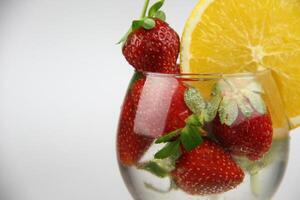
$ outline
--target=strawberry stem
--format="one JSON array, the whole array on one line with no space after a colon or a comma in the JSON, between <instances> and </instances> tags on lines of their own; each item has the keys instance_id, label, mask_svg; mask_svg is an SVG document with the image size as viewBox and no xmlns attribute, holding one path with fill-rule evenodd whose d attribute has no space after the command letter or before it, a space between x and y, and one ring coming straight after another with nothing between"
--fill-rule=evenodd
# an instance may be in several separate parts
<instances>
[{"instance_id":1,"label":"strawberry stem","mask_svg":"<svg viewBox=\"0 0 300 200\"><path fill-rule=\"evenodd\" d=\"M141 14L140 20L146 17L146 15L150 1L151 0L145 0L144 6ZM126 33L117 44L123 44L123 46L125 42L130 34L133 30L132 25Z\"/></svg>"},{"instance_id":2,"label":"strawberry stem","mask_svg":"<svg viewBox=\"0 0 300 200\"><path fill-rule=\"evenodd\" d=\"M144 6L141 14L141 18L140 16L141 19L145 17L147 12L150 0L145 0Z\"/></svg>"}]
</instances>

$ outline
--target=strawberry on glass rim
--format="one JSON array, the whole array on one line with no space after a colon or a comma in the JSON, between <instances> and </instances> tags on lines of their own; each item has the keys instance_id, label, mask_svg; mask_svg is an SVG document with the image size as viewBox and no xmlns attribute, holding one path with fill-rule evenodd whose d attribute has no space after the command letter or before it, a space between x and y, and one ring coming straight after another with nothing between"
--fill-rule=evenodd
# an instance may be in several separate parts
<instances>
[{"instance_id":1,"label":"strawberry on glass rim","mask_svg":"<svg viewBox=\"0 0 300 200\"><path fill-rule=\"evenodd\" d=\"M179 73L181 68L176 64L179 53L180 45L180 40L178 34L165 22L166 16L164 12L159 9L164 5L164 0L161 0L156 3L150 8L147 16L146 16L149 0L146 0L144 8L142 12L141 18L138 20L134 20L130 29L120 42L124 43L122 48L123 54L128 62L137 70L142 71L154 72L169 73Z\"/></svg>"}]
</instances>

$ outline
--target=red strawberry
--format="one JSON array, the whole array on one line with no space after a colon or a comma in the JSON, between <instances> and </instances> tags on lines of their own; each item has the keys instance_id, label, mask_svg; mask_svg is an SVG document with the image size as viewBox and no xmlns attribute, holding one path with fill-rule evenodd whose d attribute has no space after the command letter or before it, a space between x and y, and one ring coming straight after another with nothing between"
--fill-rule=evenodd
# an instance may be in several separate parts
<instances>
[{"instance_id":1,"label":"red strawberry","mask_svg":"<svg viewBox=\"0 0 300 200\"><path fill-rule=\"evenodd\" d=\"M234 162L230 155L223 150L220 146L213 142L205 139L205 140L202 144L192 151L183 153L181 157L176 161L176 168L171 173L173 179L179 188L190 194L195 195L209 195L221 193L231 190L238 186L243 180L245 175L241 168Z\"/></svg>"},{"instance_id":2,"label":"red strawberry","mask_svg":"<svg viewBox=\"0 0 300 200\"><path fill-rule=\"evenodd\" d=\"M178 66L176 63L179 54L180 44L180 40L178 34L165 22L159 19L155 18L155 26L150 29L145 29L143 26L133 31L128 37L123 47L123 54L129 63L136 69L142 71L154 72L167 73L179 73Z\"/></svg>"},{"instance_id":3,"label":"red strawberry","mask_svg":"<svg viewBox=\"0 0 300 200\"><path fill-rule=\"evenodd\" d=\"M171 77L152 76L148 76L143 91L139 104L135 121L135 126L134 130L137 132L150 137L155 138L172 131L184 127L186 118L191 115L191 112L185 104L184 99L184 94L186 87L182 82L175 78Z\"/></svg>"},{"instance_id":4,"label":"red strawberry","mask_svg":"<svg viewBox=\"0 0 300 200\"><path fill-rule=\"evenodd\" d=\"M215 118L213 122L213 131L215 135L220 142L224 147L229 149L234 155L241 156L247 156L251 160L258 160L271 148L273 132L271 119L268 113L265 114L253 113L251 117L245 118L240 112L239 116L234 123L230 126L222 124L219 117Z\"/></svg>"},{"instance_id":5,"label":"red strawberry","mask_svg":"<svg viewBox=\"0 0 300 200\"><path fill-rule=\"evenodd\" d=\"M184 100L184 94L187 88L183 83L179 81L179 84L172 98L171 104L168 112L168 116L166 121L165 126L164 134L168 133L177 129L182 128L186 125L185 121L192 113L187 106Z\"/></svg>"},{"instance_id":6,"label":"red strawberry","mask_svg":"<svg viewBox=\"0 0 300 200\"><path fill-rule=\"evenodd\" d=\"M240 156L245 156L252 160L259 160L270 148L272 143L273 131L271 118L262 96L263 92L262 88L254 78L244 77L242 78L235 78L220 80L217 84L215 92L213 92L215 100L220 103L219 109L217 111L217 117L213 120L212 127L213 133L221 144L235 155Z\"/></svg>"},{"instance_id":7,"label":"red strawberry","mask_svg":"<svg viewBox=\"0 0 300 200\"><path fill-rule=\"evenodd\" d=\"M180 64L176 64L176 66L174 70L171 71L175 74L180 74L181 73Z\"/></svg>"},{"instance_id":8,"label":"red strawberry","mask_svg":"<svg viewBox=\"0 0 300 200\"><path fill-rule=\"evenodd\" d=\"M134 130L134 121L136 116L136 112L141 93L145 82L145 78L143 78L138 80L133 84L126 97L124 102L123 107L120 118L117 137L117 152L120 163L126 166L130 166L136 164L150 146L153 141L153 139L136 133Z\"/></svg>"}]
</instances>

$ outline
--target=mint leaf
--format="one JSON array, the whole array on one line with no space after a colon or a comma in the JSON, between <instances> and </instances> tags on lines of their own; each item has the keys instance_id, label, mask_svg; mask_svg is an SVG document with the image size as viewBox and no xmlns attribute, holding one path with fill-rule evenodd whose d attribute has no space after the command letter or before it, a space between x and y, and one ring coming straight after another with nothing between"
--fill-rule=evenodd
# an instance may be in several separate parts
<instances>
[{"instance_id":1,"label":"mint leaf","mask_svg":"<svg viewBox=\"0 0 300 200\"><path fill-rule=\"evenodd\" d=\"M144 28L148 30L149 30L155 27L155 21L153 19L149 18L145 18L143 21L143 26L142 24L143 28Z\"/></svg>"},{"instance_id":2,"label":"mint leaf","mask_svg":"<svg viewBox=\"0 0 300 200\"><path fill-rule=\"evenodd\" d=\"M186 89L186 90L184 94L184 99L186 104L191 111L196 114L199 114L205 109L206 105L205 101L200 92L195 88L189 87L191 88Z\"/></svg>"},{"instance_id":3,"label":"mint leaf","mask_svg":"<svg viewBox=\"0 0 300 200\"><path fill-rule=\"evenodd\" d=\"M220 104L219 111L219 115L221 123L230 126L235 122L238 116L239 110L238 111L238 106L235 100L232 99L225 96L221 102Z\"/></svg>"},{"instance_id":4,"label":"mint leaf","mask_svg":"<svg viewBox=\"0 0 300 200\"><path fill-rule=\"evenodd\" d=\"M178 129L174 131L161 137L155 141L156 144L165 143L170 141L176 137L180 135L180 133L181 129Z\"/></svg>"},{"instance_id":5,"label":"mint leaf","mask_svg":"<svg viewBox=\"0 0 300 200\"><path fill-rule=\"evenodd\" d=\"M181 142L187 151L191 151L192 150L202 143L202 141L203 141L198 128L194 126L186 126L182 131L180 138Z\"/></svg>"},{"instance_id":6,"label":"mint leaf","mask_svg":"<svg viewBox=\"0 0 300 200\"><path fill-rule=\"evenodd\" d=\"M161 0L159 1L154 4L153 5L149 10L148 15L150 17L154 17L155 15L160 9L163 5L164 4L164 0Z\"/></svg>"},{"instance_id":7,"label":"mint leaf","mask_svg":"<svg viewBox=\"0 0 300 200\"><path fill-rule=\"evenodd\" d=\"M173 155L178 155L180 152L180 140L177 140L173 142L170 142L162 149L158 152L156 153L154 157L157 159L164 159Z\"/></svg>"},{"instance_id":8,"label":"mint leaf","mask_svg":"<svg viewBox=\"0 0 300 200\"><path fill-rule=\"evenodd\" d=\"M141 168L161 178L167 177L169 173L168 171L161 166L156 162L152 161L147 162L149 163L145 163L142 167L138 167Z\"/></svg>"},{"instance_id":9,"label":"mint leaf","mask_svg":"<svg viewBox=\"0 0 300 200\"><path fill-rule=\"evenodd\" d=\"M166 15L164 11L157 11L155 15L154 16L154 17L162 20L162 21L166 21Z\"/></svg>"}]
</instances>

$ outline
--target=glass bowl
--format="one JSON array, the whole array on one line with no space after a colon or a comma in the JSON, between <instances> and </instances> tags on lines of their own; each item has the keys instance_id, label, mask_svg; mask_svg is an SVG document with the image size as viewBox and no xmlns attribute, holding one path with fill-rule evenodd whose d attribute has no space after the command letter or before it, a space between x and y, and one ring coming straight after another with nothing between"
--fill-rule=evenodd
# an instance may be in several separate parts
<instances>
[{"instance_id":1,"label":"glass bowl","mask_svg":"<svg viewBox=\"0 0 300 200\"><path fill-rule=\"evenodd\" d=\"M141 72L135 72L130 84L122 107L117 136L117 156L121 173L128 189L135 200L226 200L267 200L272 198L280 184L287 165L289 149L289 125L283 108L283 104L270 70L265 70L255 73L219 74L165 74Z\"/></svg>"}]
</instances>

